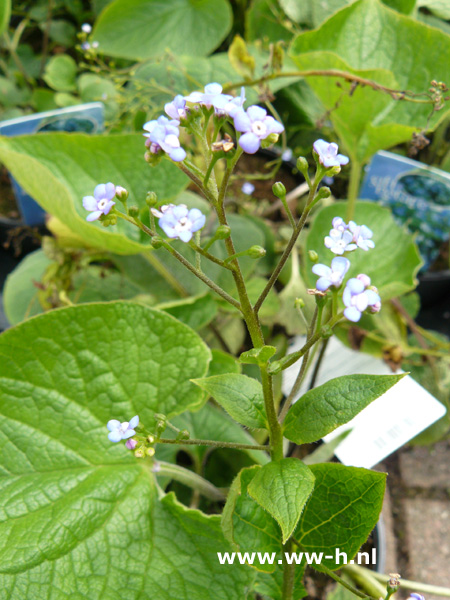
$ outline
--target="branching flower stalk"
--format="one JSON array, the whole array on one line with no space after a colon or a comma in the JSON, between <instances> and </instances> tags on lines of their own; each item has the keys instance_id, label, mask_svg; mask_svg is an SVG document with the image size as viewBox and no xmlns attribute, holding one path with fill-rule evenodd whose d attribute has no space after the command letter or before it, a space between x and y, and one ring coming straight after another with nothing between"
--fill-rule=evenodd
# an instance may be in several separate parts
<instances>
[{"instance_id":1,"label":"branching flower stalk","mask_svg":"<svg viewBox=\"0 0 450 600\"><path fill-rule=\"evenodd\" d=\"M240 262L240 257L247 256L257 259L265 255L265 249L257 245L237 252L225 206L228 186L237 163L243 152L253 154L261 147L275 142L285 128L261 107L253 106L244 111L245 94L243 90L238 98L223 93L220 84L208 84L203 92L195 92L185 98L178 96L164 107L169 118L162 116L144 125L147 151L145 160L154 165L166 156L186 174L210 204L216 215L218 226L208 241L202 243L201 232L207 219L199 209L180 204L159 205L155 193L147 194L146 202L150 211L149 226L142 221L140 209L127 205L128 192L110 182L96 186L93 196L83 198L83 205L88 212L87 221L100 220L104 226L114 225L119 217L134 225L150 238L153 249L163 248L195 276L242 315L252 342L252 350L246 353L254 358L259 368L267 430L269 435L269 445L251 444L192 438L186 430L181 431L167 421L165 415L156 415L156 428L152 431L144 430L137 415L128 422L108 421L109 439L114 443L126 439L126 446L138 457L154 457L154 444L170 444L267 451L274 462L284 460L283 435L284 421L315 354L314 348L317 343L330 337L336 324L344 318L356 322L366 310L377 313L381 306L380 298L367 275L362 274L348 280L344 289L344 279L351 262L344 256L358 249L366 251L374 247L371 230L352 221L348 223L337 217L333 220L330 235L325 237L324 246L335 255L330 266L314 263L313 273L319 276L315 289L307 292L315 296L317 308L309 325L307 340L301 349L275 361L270 361L276 349L265 344L259 313L295 246L314 205L330 195L330 189L319 186L324 176L336 175L350 160L338 152L338 145L321 140L314 142L313 153L316 164L315 174L311 178L307 160L301 156L296 164L304 176L309 189L307 201L298 221L286 205L292 234L275 268L255 304L251 302ZM297 379L278 416L274 394L273 375L296 363L303 358ZM179 139L179 126L184 126L198 138L204 160L204 171L190 161ZM201 258L232 273L237 296L237 300L204 273ZM203 482L197 473L193 475L188 485L212 498L220 498L221 492ZM286 564L284 569L283 600L293 600L294 568ZM236 147L228 139L223 143L216 141L226 120L232 120L237 133ZM194 264L174 247L174 239L188 245L195 253ZM228 258L223 260L209 251L215 243L223 244ZM221 180L216 178L213 167L221 160L227 161ZM281 184L275 184L274 193L286 204L286 191ZM180 481L191 476L183 470L171 474ZM287 537L282 547L288 551L294 547L292 538ZM175 438L161 437L167 426L174 432ZM119 211L116 206L116 198L124 205L125 212ZM166 237L162 237L156 225L156 219ZM339 309L340 298L345 306L343 311ZM195 104L190 109L186 103Z\"/></svg>"}]
</instances>

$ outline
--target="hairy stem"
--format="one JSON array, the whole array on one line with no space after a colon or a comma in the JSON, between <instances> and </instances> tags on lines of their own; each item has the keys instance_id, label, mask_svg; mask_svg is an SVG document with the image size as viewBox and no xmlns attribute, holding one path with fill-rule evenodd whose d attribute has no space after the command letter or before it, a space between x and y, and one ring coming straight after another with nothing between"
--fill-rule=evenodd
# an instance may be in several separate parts
<instances>
[{"instance_id":1,"label":"hairy stem","mask_svg":"<svg viewBox=\"0 0 450 600\"><path fill-rule=\"evenodd\" d=\"M179 482L197 491L206 497L214 501L224 501L226 498L222 491L217 488L211 483L196 473L190 470L178 465L161 461L155 461L156 470L152 471L159 475L166 476Z\"/></svg>"},{"instance_id":2,"label":"hairy stem","mask_svg":"<svg viewBox=\"0 0 450 600\"><path fill-rule=\"evenodd\" d=\"M269 451L270 447L265 445L251 444L244 444L232 442L227 442L212 440L194 439L196 438L181 440L160 438L155 441L155 443L167 444L208 446L220 448L227 448L249 450Z\"/></svg>"}]
</instances>

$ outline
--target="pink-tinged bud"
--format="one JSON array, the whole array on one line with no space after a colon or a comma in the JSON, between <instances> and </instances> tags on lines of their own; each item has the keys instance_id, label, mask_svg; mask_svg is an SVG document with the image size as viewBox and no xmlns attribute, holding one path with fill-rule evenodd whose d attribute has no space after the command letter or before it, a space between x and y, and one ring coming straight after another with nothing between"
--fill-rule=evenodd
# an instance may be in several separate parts
<instances>
[{"instance_id":1,"label":"pink-tinged bud","mask_svg":"<svg viewBox=\"0 0 450 600\"><path fill-rule=\"evenodd\" d=\"M371 313L376 313L380 311L381 309L381 301L379 301L374 304L368 307Z\"/></svg>"},{"instance_id":2,"label":"pink-tinged bud","mask_svg":"<svg viewBox=\"0 0 450 600\"><path fill-rule=\"evenodd\" d=\"M132 438L131 438L127 440L125 444L126 448L130 450L134 450L135 449L137 445L137 441Z\"/></svg>"},{"instance_id":3,"label":"pink-tinged bud","mask_svg":"<svg viewBox=\"0 0 450 600\"><path fill-rule=\"evenodd\" d=\"M371 281L371 280L367 275L363 274L359 274L356 278L362 282L365 287L367 287L370 285Z\"/></svg>"}]
</instances>

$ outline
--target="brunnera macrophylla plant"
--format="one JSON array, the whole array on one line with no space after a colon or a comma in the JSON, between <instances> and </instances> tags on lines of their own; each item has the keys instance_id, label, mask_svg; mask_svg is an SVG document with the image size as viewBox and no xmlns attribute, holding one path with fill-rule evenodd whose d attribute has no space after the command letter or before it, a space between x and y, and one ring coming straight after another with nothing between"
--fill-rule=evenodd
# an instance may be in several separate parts
<instances>
[{"instance_id":1,"label":"brunnera macrophylla plant","mask_svg":"<svg viewBox=\"0 0 450 600\"><path fill-rule=\"evenodd\" d=\"M237 253L225 203L228 185L240 156L274 143L284 126L258 106L245 107L245 90L236 98L222 93L220 85L213 83L185 98L178 96L165 107L166 115L144 125L149 165L164 159L173 161L196 184L216 215L216 225L206 233L206 215L183 204L160 204L154 192L147 193L148 218L128 202L128 191L113 182L99 183L91 195L83 198L88 220L114 227L118 219L126 220L148 235L162 262L168 252L244 319L252 345L238 360L257 369L258 377L243 375L239 369L212 370L211 351L196 332L166 313L129 301L70 306L26 321L0 337L0 389L2 401L1 534L6 542L0 550L0 583L8 598L102 598L186 600L256 598L291 600L306 595L302 582L305 560L289 560L290 553L309 552L323 553L316 568L348 586L334 573L339 567L336 548L351 560L376 524L383 501L385 474L333 463L308 464L291 456L293 444L313 443L346 422L399 381L402 376L353 375L337 378L295 399L319 345L333 334L333 328L344 319L356 323L364 313L377 313L382 307L376 284L364 272L348 277L353 255L370 253L377 243L369 224L334 218L322 238L330 260L322 265L310 251L317 286L309 291L317 303L303 348L281 357L274 346L266 345L259 314L298 240L312 208L331 192L320 184L324 178L337 175L348 162L336 145L319 139L312 150L317 169L311 175L306 158L298 158L298 167L309 185L309 195L301 216L291 212L283 185L275 184L274 191L285 207L292 230L290 240L257 299L251 300L241 267L242 257L263 258L266 249L256 245ZM255 464L242 469L226 491L174 461L177 448L194 451L201 464L207 448L246 451ZM164 492L169 481L182 483L207 501L210 515L180 503L174 493ZM292 390L279 407L274 390L274 377L295 363L299 372ZM236 289L233 295L204 271L207 262L230 275ZM260 554L256 560L224 565L217 555L236 551ZM201 150L202 164L190 156L185 131ZM190 262L182 250L187 244L196 258ZM204 404L210 396L216 405ZM266 561L264 553L277 557Z\"/></svg>"}]
</instances>

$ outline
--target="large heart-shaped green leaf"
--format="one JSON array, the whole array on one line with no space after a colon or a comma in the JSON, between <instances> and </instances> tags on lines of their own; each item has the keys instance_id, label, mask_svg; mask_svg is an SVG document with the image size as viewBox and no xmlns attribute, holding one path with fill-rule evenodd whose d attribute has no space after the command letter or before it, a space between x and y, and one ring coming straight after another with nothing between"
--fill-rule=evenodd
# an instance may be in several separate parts
<instances>
[{"instance_id":1,"label":"large heart-shaped green leaf","mask_svg":"<svg viewBox=\"0 0 450 600\"><path fill-rule=\"evenodd\" d=\"M208 352L196 335L167 315L128 302L61 309L32 319L0 336L0 534L4 542L0 550L0 585L6 597L15 600L107 599L145 600L155 594L164 600L208 599L212 589L216 598L243 597L252 577L240 565L228 566L218 564L216 552L230 551L221 534L219 517L187 509L176 502L173 495L158 499L149 462L136 460L123 444L111 444L106 437L105 420L113 416L126 418L138 411L144 422L151 423L151 399L156 388L164 405L170 387L189 395L187 373L206 369ZM160 366L161 350L165 361L174 365L170 379Z\"/></svg>"},{"instance_id":2,"label":"large heart-shaped green leaf","mask_svg":"<svg viewBox=\"0 0 450 600\"><path fill-rule=\"evenodd\" d=\"M336 550L346 553L349 562L365 541L377 522L382 505L385 488L386 474L359 468L349 467L335 463L325 463L309 466L315 477L314 490L303 512L294 537L301 544L302 550L324 554L322 564L333 570L338 569L345 560L342 556L336 560ZM316 568L320 570L320 563Z\"/></svg>"},{"instance_id":3,"label":"large heart-shaped green leaf","mask_svg":"<svg viewBox=\"0 0 450 600\"><path fill-rule=\"evenodd\" d=\"M291 55L301 70L334 69L351 72L391 88L419 93L427 92L432 79L448 81L448 66L450 59L450 36L390 9L378 0L359 0L338 12L316 30L301 34L292 42ZM430 104L394 100L390 95L375 91L369 87L358 86L351 95L336 85L337 81L345 87L342 78L322 77L308 77L308 82L330 113L330 118L348 153L355 161L364 162L377 151L408 140L418 128L434 128L448 113L448 108L432 113ZM420 44L412 44L410 40L420 40Z\"/></svg>"},{"instance_id":4,"label":"large heart-shaped green leaf","mask_svg":"<svg viewBox=\"0 0 450 600\"><path fill-rule=\"evenodd\" d=\"M126 420L137 414L152 428L154 411L173 416L203 403L203 393L189 381L206 373L210 357L209 350L198 335L188 327L165 313L134 303L118 302L83 305L56 310L29 320L3 334L0 340L0 389L5 410L17 395L21 398L21 410L32 425L38 406L45 406L49 415L48 428L63 431L79 415L94 422L88 427L95 429L112 418ZM95 443L89 441L90 451L95 453ZM70 433L66 432L65 442L70 446Z\"/></svg>"},{"instance_id":5,"label":"large heart-shaped green leaf","mask_svg":"<svg viewBox=\"0 0 450 600\"><path fill-rule=\"evenodd\" d=\"M144 59L163 54L168 47L174 55L184 55L201 56L209 54L220 44L230 30L232 23L232 10L227 0L115 0L101 13L93 32L93 38L99 42L99 51L110 55L131 59Z\"/></svg>"},{"instance_id":6,"label":"large heart-shaped green leaf","mask_svg":"<svg viewBox=\"0 0 450 600\"><path fill-rule=\"evenodd\" d=\"M366 224L373 232L373 240L375 244L375 248L368 251L358 249L348 255L351 265L347 277L354 277L360 273L364 273L371 277L373 285L377 287L384 300L403 294L417 286L416 275L422 263L416 246L411 236L407 231L396 224L389 210L372 202L356 202L354 220L359 225ZM329 265L334 255L331 251L324 246L324 237L328 235L331 228L333 217L340 216L345 219L346 207L345 203L336 203L322 209L316 214L306 240L306 249L316 251L319 257L319 262ZM314 288L317 278L308 267L304 276L309 287Z\"/></svg>"},{"instance_id":7,"label":"large heart-shaped green leaf","mask_svg":"<svg viewBox=\"0 0 450 600\"><path fill-rule=\"evenodd\" d=\"M173 198L187 185L188 179L176 166L168 161L163 161L155 168L150 168L143 158L145 149L142 136L138 134L108 135L110 136L58 133L51 133L0 139L0 159L7 167L19 183L46 211L55 216L92 246L98 246L120 254L133 254L149 247L149 238L141 236L140 230L127 222L119 219L117 226L106 229L98 222L86 223L87 213L81 204L83 196L92 194L96 184L110 181L127 189L130 193L129 203L144 207L147 190L156 191L160 200Z\"/></svg>"}]
</instances>

